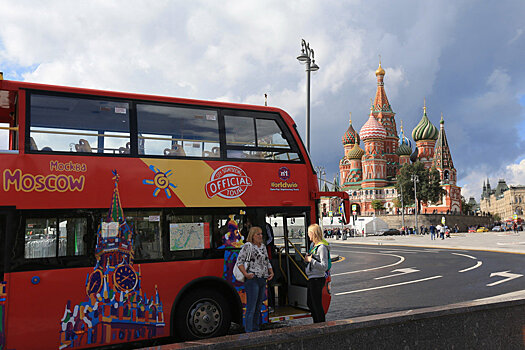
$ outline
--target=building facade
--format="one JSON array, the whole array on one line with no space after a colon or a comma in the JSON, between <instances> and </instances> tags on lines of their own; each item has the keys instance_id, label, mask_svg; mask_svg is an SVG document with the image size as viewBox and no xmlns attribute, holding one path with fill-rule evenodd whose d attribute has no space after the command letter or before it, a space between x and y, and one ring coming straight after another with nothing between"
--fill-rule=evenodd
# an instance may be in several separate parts
<instances>
[{"instance_id":1,"label":"building facade","mask_svg":"<svg viewBox=\"0 0 525 350\"><path fill-rule=\"evenodd\" d=\"M512 220L516 218L525 219L523 212L525 207L525 186L511 186L509 187L504 179L499 179L498 183L495 189L491 188L488 178L486 184L484 182L480 203L480 209L482 213L498 214L502 220Z\"/></svg>"},{"instance_id":2,"label":"building facade","mask_svg":"<svg viewBox=\"0 0 525 350\"><path fill-rule=\"evenodd\" d=\"M405 135L401 123L401 134L397 132L395 116L387 97L384 85L385 72L380 63L376 71L377 87L375 98L372 104L369 117L358 133L354 129L351 118L349 126L342 138L344 150L344 155L339 164L341 189L349 193L351 203L356 205L358 215L370 215L375 212L372 206L372 201L377 200L381 201L387 214L398 213L393 201L399 197L395 189L396 177L401 167L411 162L420 161L428 168L435 167L440 175L442 186L446 192L440 202L435 204L426 203L422 205L422 211L429 213L440 213L461 212L461 188L457 186L457 172L453 164L450 150L444 127L443 115L441 116L440 129L436 128L428 119L425 102L423 109L423 115L421 120L412 132L412 137L415 142L416 148L412 150L412 142ZM360 145L362 140L364 149Z\"/></svg>"}]
</instances>

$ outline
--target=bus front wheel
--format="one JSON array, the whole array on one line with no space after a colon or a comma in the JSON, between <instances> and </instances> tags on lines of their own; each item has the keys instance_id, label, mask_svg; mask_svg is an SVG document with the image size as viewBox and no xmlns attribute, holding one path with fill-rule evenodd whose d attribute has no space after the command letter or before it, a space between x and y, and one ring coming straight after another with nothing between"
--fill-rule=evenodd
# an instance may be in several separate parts
<instances>
[{"instance_id":1,"label":"bus front wheel","mask_svg":"<svg viewBox=\"0 0 525 350\"><path fill-rule=\"evenodd\" d=\"M184 297L179 306L175 315L175 337L181 340L188 340L208 338L224 335L227 333L231 323L231 314L228 302L222 294L212 290L203 290L201 289Z\"/></svg>"}]
</instances>

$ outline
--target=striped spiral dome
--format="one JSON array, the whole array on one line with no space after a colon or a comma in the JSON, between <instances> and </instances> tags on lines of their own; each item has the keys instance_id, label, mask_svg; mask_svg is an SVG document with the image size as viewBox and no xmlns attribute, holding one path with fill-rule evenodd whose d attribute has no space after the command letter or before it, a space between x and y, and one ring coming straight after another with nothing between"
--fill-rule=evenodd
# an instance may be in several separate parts
<instances>
[{"instance_id":1,"label":"striped spiral dome","mask_svg":"<svg viewBox=\"0 0 525 350\"><path fill-rule=\"evenodd\" d=\"M422 140L437 140L439 131L430 121L427 116L426 111L421 120L416 127L412 130L412 137L416 142Z\"/></svg>"},{"instance_id":2,"label":"striped spiral dome","mask_svg":"<svg viewBox=\"0 0 525 350\"><path fill-rule=\"evenodd\" d=\"M410 156L412 152L412 149L410 145L403 139L402 139L400 144L397 150L396 149L396 154L400 156L407 155L405 156ZM406 137L405 138L406 140Z\"/></svg>"},{"instance_id":3,"label":"striped spiral dome","mask_svg":"<svg viewBox=\"0 0 525 350\"><path fill-rule=\"evenodd\" d=\"M360 136L363 141L370 139L385 139L387 135L385 128L381 125L371 113L369 118L367 122L363 126L360 131Z\"/></svg>"}]
</instances>

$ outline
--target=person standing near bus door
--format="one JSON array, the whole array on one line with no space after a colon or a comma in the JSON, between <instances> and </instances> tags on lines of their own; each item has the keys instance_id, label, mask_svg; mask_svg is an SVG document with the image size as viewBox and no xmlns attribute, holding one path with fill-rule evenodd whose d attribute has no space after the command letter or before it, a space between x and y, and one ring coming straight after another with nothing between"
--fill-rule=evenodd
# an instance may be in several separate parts
<instances>
[{"instance_id":1,"label":"person standing near bus door","mask_svg":"<svg viewBox=\"0 0 525 350\"><path fill-rule=\"evenodd\" d=\"M311 244L309 252L305 257L305 261L307 265L305 270L308 277L307 286L307 304L312 314L313 321L314 323L325 322L325 315L322 303L322 293L326 280L325 274L329 268L329 244L323 239L321 229L318 224L313 224L308 227L308 235L312 243Z\"/></svg>"},{"instance_id":2,"label":"person standing near bus door","mask_svg":"<svg viewBox=\"0 0 525 350\"><path fill-rule=\"evenodd\" d=\"M237 259L238 268L246 278L244 283L246 295L246 306L245 329L247 333L260 330L261 308L264 299L267 280L271 280L274 275L272 267L268 257L266 246L263 241L263 232L261 228L257 226L252 226L249 231L246 243L241 250ZM245 267L248 262L247 270Z\"/></svg>"}]
</instances>

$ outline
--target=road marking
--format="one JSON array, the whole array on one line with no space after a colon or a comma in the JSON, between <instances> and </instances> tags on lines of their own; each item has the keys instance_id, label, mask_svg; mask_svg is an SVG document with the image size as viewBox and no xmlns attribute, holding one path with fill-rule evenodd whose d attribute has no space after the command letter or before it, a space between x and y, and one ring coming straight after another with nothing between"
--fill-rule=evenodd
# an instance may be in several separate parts
<instances>
[{"instance_id":1,"label":"road marking","mask_svg":"<svg viewBox=\"0 0 525 350\"><path fill-rule=\"evenodd\" d=\"M461 270L457 271L461 273L463 272L467 272L467 271L475 269L481 266L482 264L482 262L481 261L477 261L476 265L473 266L466 269Z\"/></svg>"},{"instance_id":2,"label":"road marking","mask_svg":"<svg viewBox=\"0 0 525 350\"><path fill-rule=\"evenodd\" d=\"M491 273L489 277L497 276L506 277L505 279L495 282L486 285L488 286L492 286L512 280L523 276L524 275L510 273L510 270L506 271L498 272Z\"/></svg>"},{"instance_id":3,"label":"road marking","mask_svg":"<svg viewBox=\"0 0 525 350\"><path fill-rule=\"evenodd\" d=\"M383 251L379 251L382 253L404 253L413 254L418 253L414 251L398 250L385 250Z\"/></svg>"},{"instance_id":4,"label":"road marking","mask_svg":"<svg viewBox=\"0 0 525 350\"><path fill-rule=\"evenodd\" d=\"M416 269L410 268L404 268L402 269L398 269L391 271L394 272L400 272L395 274L374 278L376 280L398 276L421 271Z\"/></svg>"},{"instance_id":5,"label":"road marking","mask_svg":"<svg viewBox=\"0 0 525 350\"><path fill-rule=\"evenodd\" d=\"M478 258L465 254L453 253L451 253L455 255L467 257L471 259L475 260Z\"/></svg>"},{"instance_id":6,"label":"road marking","mask_svg":"<svg viewBox=\"0 0 525 350\"><path fill-rule=\"evenodd\" d=\"M435 279L443 277L444 276L438 275L422 279L404 282L393 284L388 285L369 288L351 291L336 293L335 296L350 294L368 291L387 288L393 287L410 284L426 281Z\"/></svg>"},{"instance_id":7,"label":"road marking","mask_svg":"<svg viewBox=\"0 0 525 350\"><path fill-rule=\"evenodd\" d=\"M351 274L362 272L365 272L375 270L389 267L397 265L402 263L402 262L406 259L402 256L391 254L373 253L369 252L351 252L353 253L369 254L384 255L393 256L399 258L400 260L395 263L378 267L360 270L346 272L334 274L331 274L332 278L334 276L342 275ZM343 252L350 252L352 251L344 251L343 249Z\"/></svg>"}]
</instances>

